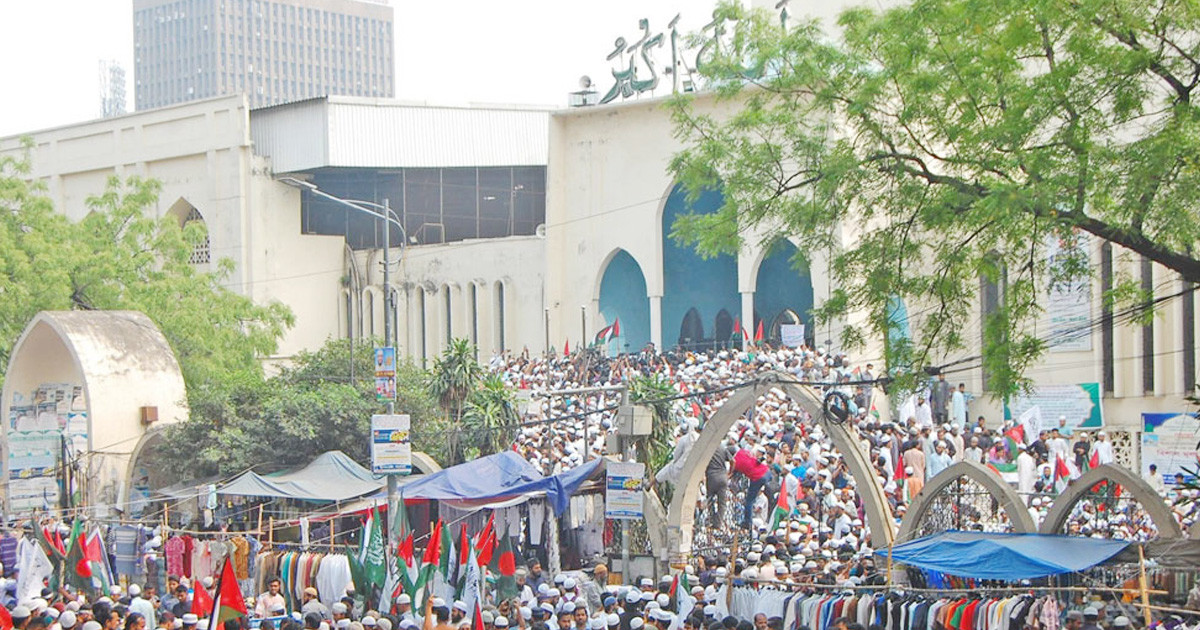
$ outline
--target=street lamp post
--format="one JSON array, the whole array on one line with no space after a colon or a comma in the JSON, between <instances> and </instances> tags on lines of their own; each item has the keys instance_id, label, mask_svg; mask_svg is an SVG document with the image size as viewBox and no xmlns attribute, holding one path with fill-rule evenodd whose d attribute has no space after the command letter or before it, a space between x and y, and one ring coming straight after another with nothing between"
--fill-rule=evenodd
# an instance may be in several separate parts
<instances>
[{"instance_id":1,"label":"street lamp post","mask_svg":"<svg viewBox=\"0 0 1200 630\"><path fill-rule=\"evenodd\" d=\"M401 255L407 239L404 227L390 207L388 198L384 198L382 204L352 199L344 199L323 191L310 182L291 177L283 177L277 181L302 190L306 190L313 194L365 214L384 219L385 230L383 252L384 318L384 347L393 347L393 327L394 307L390 279L390 224L399 228L402 236L401 247ZM388 473L387 480L389 519L396 519L396 509L404 509L397 506L398 492L396 476ZM394 414L394 399L389 397L386 404L387 415Z\"/></svg>"}]
</instances>

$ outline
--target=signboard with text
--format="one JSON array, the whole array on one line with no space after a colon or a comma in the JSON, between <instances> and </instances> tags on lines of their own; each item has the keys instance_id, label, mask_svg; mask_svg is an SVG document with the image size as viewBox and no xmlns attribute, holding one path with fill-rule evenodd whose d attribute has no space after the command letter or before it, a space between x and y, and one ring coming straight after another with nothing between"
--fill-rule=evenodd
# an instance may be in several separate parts
<instances>
[{"instance_id":1,"label":"signboard with text","mask_svg":"<svg viewBox=\"0 0 1200 630\"><path fill-rule=\"evenodd\" d=\"M405 414L379 414L372 416L371 425L372 442L371 447L372 472L376 474L396 474L407 475L411 473L410 415Z\"/></svg>"},{"instance_id":2,"label":"signboard with text","mask_svg":"<svg viewBox=\"0 0 1200 630\"><path fill-rule=\"evenodd\" d=\"M1142 453L1141 462L1143 475L1148 474L1150 465L1154 464L1165 483L1171 485L1175 483L1175 474L1183 474L1185 481L1197 480L1185 468L1194 472L1200 465L1200 415L1190 412L1179 413L1143 413Z\"/></svg>"},{"instance_id":3,"label":"signboard with text","mask_svg":"<svg viewBox=\"0 0 1200 630\"><path fill-rule=\"evenodd\" d=\"M1098 429L1103 427L1103 419L1099 383L1083 383L1063 385L1043 385L1035 387L1030 393L1017 395L1005 407L1005 417L1011 419L1026 417L1037 417L1038 430L1057 428L1060 416L1065 416L1069 429Z\"/></svg>"},{"instance_id":4,"label":"signboard with text","mask_svg":"<svg viewBox=\"0 0 1200 630\"><path fill-rule=\"evenodd\" d=\"M637 462L607 462L606 467L606 486L605 519L644 519L643 491L645 472L645 465Z\"/></svg>"}]
</instances>

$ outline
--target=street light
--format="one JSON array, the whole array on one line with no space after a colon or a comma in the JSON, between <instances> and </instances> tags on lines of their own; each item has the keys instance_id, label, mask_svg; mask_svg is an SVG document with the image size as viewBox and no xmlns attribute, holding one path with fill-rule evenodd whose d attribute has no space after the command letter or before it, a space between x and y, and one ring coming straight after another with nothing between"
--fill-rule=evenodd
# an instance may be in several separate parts
<instances>
[{"instance_id":1,"label":"street light","mask_svg":"<svg viewBox=\"0 0 1200 630\"><path fill-rule=\"evenodd\" d=\"M400 246L402 256L407 236L404 227L396 214L390 209L389 200L385 197L382 204L361 200L341 198L321 190L311 182L292 177L283 177L276 180L286 185L306 191L328 200L363 213L385 220L385 235L383 251L383 282L385 291L384 312L385 318L384 327L385 337L384 342L386 347L393 347L393 335L392 324L394 313L390 280L390 230L389 223L399 228L402 235ZM387 474L389 518L396 518L396 504L398 497L397 481L394 474ZM388 415L394 414L394 399L389 398L386 405Z\"/></svg>"}]
</instances>

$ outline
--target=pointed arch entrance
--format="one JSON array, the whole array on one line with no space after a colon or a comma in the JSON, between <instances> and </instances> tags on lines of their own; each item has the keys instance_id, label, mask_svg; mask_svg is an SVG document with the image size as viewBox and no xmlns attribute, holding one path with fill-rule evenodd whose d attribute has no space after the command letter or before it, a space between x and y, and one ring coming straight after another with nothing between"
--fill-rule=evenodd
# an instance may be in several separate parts
<instances>
[{"instance_id":1,"label":"pointed arch entrance","mask_svg":"<svg viewBox=\"0 0 1200 630\"><path fill-rule=\"evenodd\" d=\"M813 418L824 418L823 395L811 387L798 384L793 375L773 371L761 374L743 388L734 392L704 425L699 437L687 456L668 510L666 539L667 543L666 556L671 563L681 562L691 554L696 502L707 465L724 438L737 421L770 389L779 388ZM848 427L840 423L817 420L843 457L857 483L874 549L885 548L894 541L895 527L889 505L868 456Z\"/></svg>"},{"instance_id":2,"label":"pointed arch entrance","mask_svg":"<svg viewBox=\"0 0 1200 630\"><path fill-rule=\"evenodd\" d=\"M701 318L697 309L693 308L687 311L681 324L677 343L679 347L690 349L703 349L709 346L705 342L703 324Z\"/></svg>"},{"instance_id":3,"label":"pointed arch entrance","mask_svg":"<svg viewBox=\"0 0 1200 630\"><path fill-rule=\"evenodd\" d=\"M1160 538L1183 538L1183 531L1166 503L1147 482L1124 467L1113 464L1104 464L1088 471L1072 482L1054 501L1040 527L1040 533L1047 534L1062 533L1077 503L1087 498L1097 486L1107 482L1119 486L1119 491L1110 494L1124 494L1141 505L1153 522Z\"/></svg>"},{"instance_id":4,"label":"pointed arch entrance","mask_svg":"<svg viewBox=\"0 0 1200 630\"><path fill-rule=\"evenodd\" d=\"M714 340L718 347L725 347L731 338L733 333L733 318L727 310L723 309L717 314L714 324Z\"/></svg>"},{"instance_id":5,"label":"pointed arch entrance","mask_svg":"<svg viewBox=\"0 0 1200 630\"><path fill-rule=\"evenodd\" d=\"M599 310L606 326L620 320L619 333L610 350L619 353L640 351L650 340L650 311L646 282L642 269L636 259L624 249L618 249L610 257L601 274L598 292Z\"/></svg>"},{"instance_id":6,"label":"pointed arch entrance","mask_svg":"<svg viewBox=\"0 0 1200 630\"><path fill-rule=\"evenodd\" d=\"M981 487L987 495L984 509L991 508L994 517L996 511L1002 510L1015 533L1035 533L1037 528L1019 495L993 471L979 463L970 461L961 461L950 466L928 482L913 500L901 523L897 538L900 543L933 532L925 530L933 525L929 517L936 515L947 520L956 529L962 529L962 519L967 517L967 511L980 504L979 497L963 498L967 493L963 487L965 482ZM939 531L946 528L939 525L933 528Z\"/></svg>"},{"instance_id":7,"label":"pointed arch entrance","mask_svg":"<svg viewBox=\"0 0 1200 630\"><path fill-rule=\"evenodd\" d=\"M804 323L814 305L814 294L811 276L807 265L797 268L797 262L801 260L799 249L786 238L778 238L766 247L761 261L756 272L754 299L755 322L745 324L751 335L755 334L761 320L768 341L777 343L781 340L780 329L781 324ZM805 333L811 333L811 327Z\"/></svg>"},{"instance_id":8,"label":"pointed arch entrance","mask_svg":"<svg viewBox=\"0 0 1200 630\"><path fill-rule=\"evenodd\" d=\"M724 203L724 196L717 190L705 190L693 201L689 201L687 191L679 184L673 187L663 207L661 225L663 296L661 302L661 338L666 346L680 338L685 316L692 310L696 310L701 322L713 322L721 310L733 313L741 313L741 301L737 283L737 262L734 256L722 254L706 258L698 254L693 246L681 243L671 237L677 219L685 216L715 213ZM725 340L709 338L693 338L692 343L710 347Z\"/></svg>"}]
</instances>

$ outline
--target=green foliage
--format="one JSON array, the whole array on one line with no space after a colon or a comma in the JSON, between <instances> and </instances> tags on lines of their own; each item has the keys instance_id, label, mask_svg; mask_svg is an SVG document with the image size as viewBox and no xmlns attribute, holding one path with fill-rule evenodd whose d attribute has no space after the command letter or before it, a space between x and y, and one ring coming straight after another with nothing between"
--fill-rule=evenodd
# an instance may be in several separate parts
<instances>
[{"instance_id":1,"label":"green foliage","mask_svg":"<svg viewBox=\"0 0 1200 630\"><path fill-rule=\"evenodd\" d=\"M657 372L649 375L637 375L629 382L629 392L630 402L646 404L654 411L651 434L645 449L641 456L649 471L656 471L669 462L674 448L674 441L672 433L674 425L671 415L671 402L648 402L673 397L678 394L669 378Z\"/></svg>"},{"instance_id":2,"label":"green foliage","mask_svg":"<svg viewBox=\"0 0 1200 630\"><path fill-rule=\"evenodd\" d=\"M261 472L301 466L327 450L340 450L364 465L369 465L369 441L370 415L383 412L383 405L374 399L372 343L356 340L353 355L348 339L330 340L319 351L299 353L292 364L269 379L247 377L225 382L223 387L209 387L191 392L191 418L170 428L162 446L155 452L156 464L179 480L218 474L230 476L251 468ZM397 411L412 415L414 450L425 451L441 461L446 455L443 425L434 399L424 390L425 373L409 361L397 366ZM351 379L351 360L355 376Z\"/></svg>"},{"instance_id":3,"label":"green foliage","mask_svg":"<svg viewBox=\"0 0 1200 630\"><path fill-rule=\"evenodd\" d=\"M175 352L189 388L203 388L207 383L261 373L259 358L274 352L279 338L294 320L288 308L278 303L260 305L221 286L231 270L229 261L216 262L212 271L201 271L188 262L194 244L205 236L199 224L183 230L174 218L155 219L146 212L158 200L159 183L134 177L123 180L112 176L101 194L87 199L88 216L76 223L55 211L42 183L29 181L30 163L28 157L0 156L0 375L6 367L10 352L20 333L36 313L43 310L103 310L122 309L142 311L158 325Z\"/></svg>"},{"instance_id":4,"label":"green foliage","mask_svg":"<svg viewBox=\"0 0 1200 630\"><path fill-rule=\"evenodd\" d=\"M1200 232L1195 192L1200 186L1200 114L1191 97L1200 80L1200 13L1193 2L1174 0L918 0L890 10L854 9L840 16L840 38L831 41L813 22L782 30L776 18L726 4L719 11L733 22L729 35L699 70L729 116L696 106L696 96L682 94L671 103L676 135L685 147L672 160L671 170L693 193L720 186L726 204L715 214L680 217L672 234L706 254L738 251L748 234L790 234L803 250L827 255L835 290L815 317L824 322L854 311L866 315L866 323L845 328L846 343L888 336L888 300L904 299L910 314L914 342L888 348L889 367L915 383L914 372L981 346L992 392L1008 396L1028 384L1022 373L1048 349L1034 329L1050 285L1085 278L1093 271L1086 258L1070 248L1050 260L1044 245L1054 238L1074 245L1082 234L1109 242L1161 264L1193 282L1200 281L1200 262L1194 255ZM1002 282L999 308L982 323L975 309L982 278ZM1124 284L1105 299L1131 298L1132 291Z\"/></svg>"},{"instance_id":5,"label":"green foliage","mask_svg":"<svg viewBox=\"0 0 1200 630\"><path fill-rule=\"evenodd\" d=\"M451 431L449 435L449 460L452 465L464 461L463 456L464 437L462 421L464 408L468 399L478 387L484 375L484 368L477 362L475 346L465 339L454 339L440 357L436 358L428 376L428 390L439 402Z\"/></svg>"},{"instance_id":6,"label":"green foliage","mask_svg":"<svg viewBox=\"0 0 1200 630\"><path fill-rule=\"evenodd\" d=\"M504 450L511 445L515 431L514 426L520 422L513 393L505 384L502 378L496 374L486 374L481 381L478 388L471 393L463 410L462 423L464 451L468 460L483 455L488 455Z\"/></svg>"}]
</instances>

